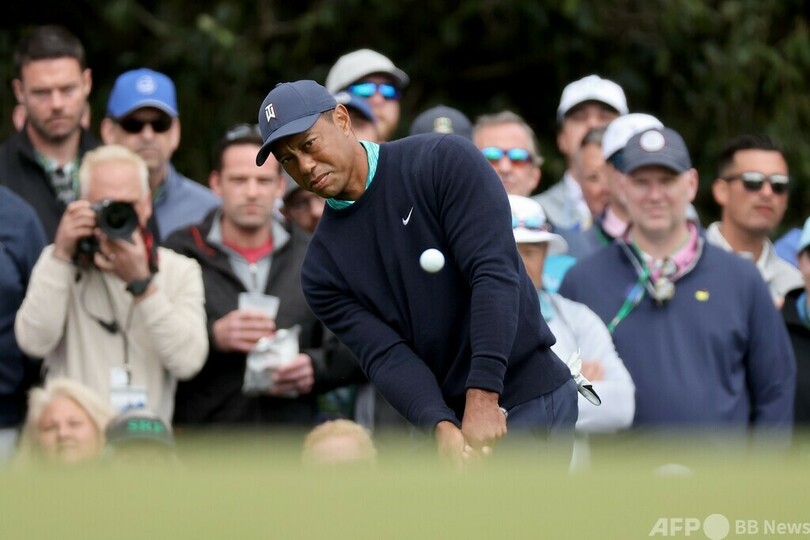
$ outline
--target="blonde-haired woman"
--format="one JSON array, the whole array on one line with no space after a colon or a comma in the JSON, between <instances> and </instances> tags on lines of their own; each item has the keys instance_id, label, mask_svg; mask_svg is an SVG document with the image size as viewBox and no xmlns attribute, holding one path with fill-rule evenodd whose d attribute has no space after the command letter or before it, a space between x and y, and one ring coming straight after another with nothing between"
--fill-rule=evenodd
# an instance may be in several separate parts
<instances>
[{"instance_id":1,"label":"blonde-haired woman","mask_svg":"<svg viewBox=\"0 0 810 540\"><path fill-rule=\"evenodd\" d=\"M28 411L17 454L18 462L23 463L43 462L61 464L73 464L91 461L100 458L105 445L104 429L116 412L91 389L77 381L65 378L55 378L48 381L43 388L34 388L29 392Z\"/></svg>"},{"instance_id":2,"label":"blonde-haired woman","mask_svg":"<svg viewBox=\"0 0 810 540\"><path fill-rule=\"evenodd\" d=\"M311 430L307 435L304 442L302 458L303 462L308 465L332 465L344 463L361 463L376 464L377 450L369 431L361 425L350 420L344 419L335 419L320 424Z\"/></svg>"}]
</instances>

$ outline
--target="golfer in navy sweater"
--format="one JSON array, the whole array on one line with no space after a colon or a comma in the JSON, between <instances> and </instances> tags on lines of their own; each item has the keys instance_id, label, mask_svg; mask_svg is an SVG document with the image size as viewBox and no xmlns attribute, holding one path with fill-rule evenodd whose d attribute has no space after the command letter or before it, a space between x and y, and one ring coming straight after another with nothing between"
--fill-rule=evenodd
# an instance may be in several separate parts
<instances>
[{"instance_id":1,"label":"golfer in navy sweater","mask_svg":"<svg viewBox=\"0 0 810 540\"><path fill-rule=\"evenodd\" d=\"M544 435L571 434L577 418L577 390L566 365L549 350L555 339L539 315L538 297L514 247L508 198L494 170L470 141L454 135L419 135L380 145L356 140L347 111L317 82L304 80L277 85L266 97L258 113L264 143L256 159L261 165L271 151L292 178L302 187L327 199L327 207L311 241L302 271L304 294L313 311L358 357L367 376L389 402L414 425L434 431L440 453L455 462L488 453L509 428ZM435 273L421 269L418 258L429 247L441 251L447 263Z\"/></svg>"}]
</instances>

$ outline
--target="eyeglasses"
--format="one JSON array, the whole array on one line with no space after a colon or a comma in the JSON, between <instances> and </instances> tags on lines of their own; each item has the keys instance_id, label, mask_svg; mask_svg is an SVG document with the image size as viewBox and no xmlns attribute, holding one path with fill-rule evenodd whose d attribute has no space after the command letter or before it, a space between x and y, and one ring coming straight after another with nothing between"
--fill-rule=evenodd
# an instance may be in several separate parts
<instances>
[{"instance_id":1,"label":"eyeglasses","mask_svg":"<svg viewBox=\"0 0 810 540\"><path fill-rule=\"evenodd\" d=\"M527 164L532 162L532 158L528 150L520 148L504 149L496 147L486 147L480 150L486 159L492 162L498 162L505 156L514 164Z\"/></svg>"},{"instance_id":2,"label":"eyeglasses","mask_svg":"<svg viewBox=\"0 0 810 540\"><path fill-rule=\"evenodd\" d=\"M723 178L726 182L736 179L740 179L745 189L750 192L757 192L761 190L766 180L770 183L773 193L778 194L783 194L788 191L790 184L790 179L789 175L779 174L766 175L762 173L751 171Z\"/></svg>"},{"instance_id":3,"label":"eyeglasses","mask_svg":"<svg viewBox=\"0 0 810 540\"><path fill-rule=\"evenodd\" d=\"M224 136L224 141L230 142L239 139L261 137L261 133L258 124L253 124L242 123L233 126L227 130Z\"/></svg>"},{"instance_id":4,"label":"eyeglasses","mask_svg":"<svg viewBox=\"0 0 810 540\"><path fill-rule=\"evenodd\" d=\"M171 127L173 122L173 118L167 115L163 115L153 120L144 121L134 118L126 118L122 119L117 122L125 132L132 134L141 133L145 125L149 124L155 133L166 133Z\"/></svg>"},{"instance_id":5,"label":"eyeglasses","mask_svg":"<svg viewBox=\"0 0 810 540\"><path fill-rule=\"evenodd\" d=\"M392 84L384 83L365 82L352 85L347 88L348 92L358 97L371 98L377 91L387 100L396 100L401 97L401 93L399 89Z\"/></svg>"},{"instance_id":6,"label":"eyeglasses","mask_svg":"<svg viewBox=\"0 0 810 540\"><path fill-rule=\"evenodd\" d=\"M522 219L513 215L512 218L512 228L515 229L521 227L529 230L538 231L547 231L546 221L537 216L530 216Z\"/></svg>"}]
</instances>

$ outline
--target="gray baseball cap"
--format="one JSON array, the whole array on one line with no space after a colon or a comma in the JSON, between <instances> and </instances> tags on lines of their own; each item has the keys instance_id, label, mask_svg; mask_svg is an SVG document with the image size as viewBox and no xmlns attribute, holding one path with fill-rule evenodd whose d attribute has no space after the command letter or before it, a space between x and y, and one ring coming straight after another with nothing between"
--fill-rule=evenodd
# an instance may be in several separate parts
<instances>
[{"instance_id":1,"label":"gray baseball cap","mask_svg":"<svg viewBox=\"0 0 810 540\"><path fill-rule=\"evenodd\" d=\"M391 76L396 82L397 87L402 88L408 85L409 81L408 75L396 66L389 58L378 52L370 49L361 49L346 54L340 57L330 70L326 78L325 86L330 92L335 93L345 89L352 84L370 75L377 73L383 73Z\"/></svg>"},{"instance_id":2,"label":"gray baseball cap","mask_svg":"<svg viewBox=\"0 0 810 540\"><path fill-rule=\"evenodd\" d=\"M637 169L646 166L659 166L667 168L679 174L692 168L689 152L685 143L680 134L670 128L665 127L646 130L633 136L627 143L622 153L622 157L620 166L623 173L628 174Z\"/></svg>"},{"instance_id":3,"label":"gray baseball cap","mask_svg":"<svg viewBox=\"0 0 810 540\"><path fill-rule=\"evenodd\" d=\"M664 128L663 123L655 117L651 115L643 113L631 113L617 117L606 126L602 141L602 147L603 155L607 160L616 153L622 150L632 136L643 131L654 128Z\"/></svg>"}]
</instances>

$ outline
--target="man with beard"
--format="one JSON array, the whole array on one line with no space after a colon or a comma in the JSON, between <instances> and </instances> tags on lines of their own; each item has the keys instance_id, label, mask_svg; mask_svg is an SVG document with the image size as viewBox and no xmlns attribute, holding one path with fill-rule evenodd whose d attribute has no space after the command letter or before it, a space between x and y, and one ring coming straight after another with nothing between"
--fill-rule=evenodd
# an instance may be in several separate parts
<instances>
[{"instance_id":1,"label":"man with beard","mask_svg":"<svg viewBox=\"0 0 810 540\"><path fill-rule=\"evenodd\" d=\"M16 75L12 85L16 99L25 110L25 126L0 145L0 184L4 184L32 205L43 225L49 241L53 241L58 224L67 205L76 199L78 194L78 167L84 153L98 146L98 142L81 124L92 85L91 70L87 69L83 44L64 27L48 25L36 28L20 42L14 56Z\"/></svg>"}]
</instances>

